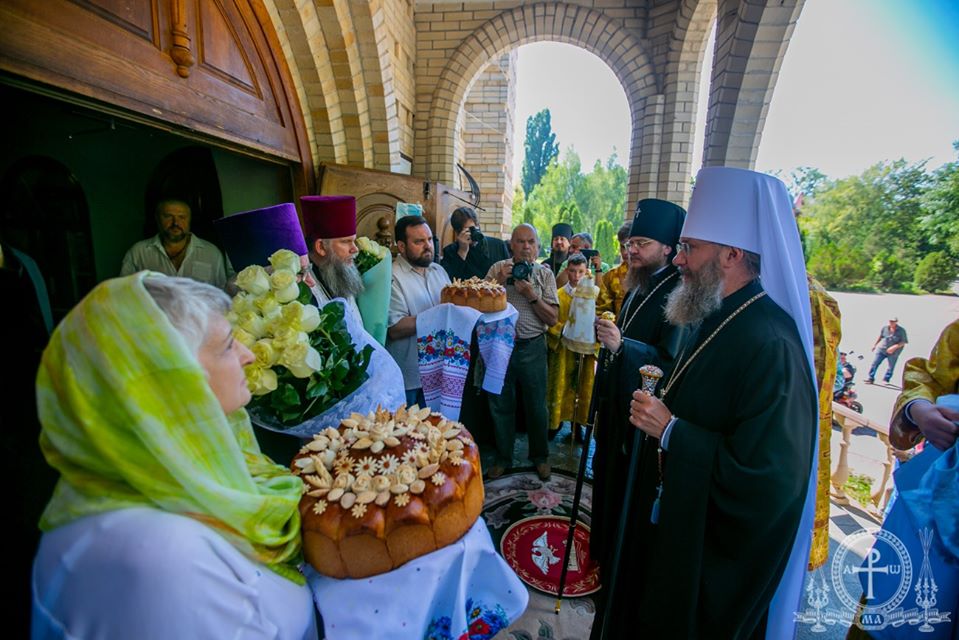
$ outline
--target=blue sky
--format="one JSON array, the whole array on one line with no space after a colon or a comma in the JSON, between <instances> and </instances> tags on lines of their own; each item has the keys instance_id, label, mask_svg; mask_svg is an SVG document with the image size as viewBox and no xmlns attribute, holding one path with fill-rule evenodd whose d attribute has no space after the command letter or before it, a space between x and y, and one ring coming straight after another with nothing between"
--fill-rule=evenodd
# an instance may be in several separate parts
<instances>
[{"instance_id":1,"label":"blue sky","mask_svg":"<svg viewBox=\"0 0 959 640\"><path fill-rule=\"evenodd\" d=\"M951 141L959 139L959 7L959 0L807 0L786 54L767 118L756 166L759 170L788 170L802 165L815 166L834 179L859 173L875 162L903 157L914 162L930 157L930 168L955 159ZM579 154L587 172L597 159L605 160L615 148L621 163L625 165L629 146L629 115L624 92L609 68L596 57L574 46L556 43L538 43L520 48L518 62L514 175L519 178L526 118L545 106L550 109L561 151L572 145ZM700 167L705 103L701 104L694 150L694 169Z\"/></svg>"}]
</instances>

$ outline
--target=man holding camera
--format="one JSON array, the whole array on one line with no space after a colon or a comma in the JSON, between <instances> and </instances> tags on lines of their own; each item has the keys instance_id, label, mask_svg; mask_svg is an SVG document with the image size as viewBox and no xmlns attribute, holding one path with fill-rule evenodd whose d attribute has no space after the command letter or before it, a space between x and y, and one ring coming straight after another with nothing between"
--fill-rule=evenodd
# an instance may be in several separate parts
<instances>
[{"instance_id":1,"label":"man holding camera","mask_svg":"<svg viewBox=\"0 0 959 640\"><path fill-rule=\"evenodd\" d=\"M466 279L472 277L485 278L491 265L496 262L510 257L505 244L501 239L484 236L479 229L477 216L473 208L459 207L451 215L450 220L455 236L455 241L445 247L442 252L441 266L445 269L451 279L455 278Z\"/></svg>"},{"instance_id":2,"label":"man holding camera","mask_svg":"<svg viewBox=\"0 0 959 640\"><path fill-rule=\"evenodd\" d=\"M538 476L546 481L551 473L548 456L546 393L547 383L547 348L545 331L557 322L559 308L555 278L548 268L534 262L539 250L539 241L535 228L528 224L521 224L514 229L511 238L512 259L502 260L492 265L487 275L506 287L508 301L518 310L515 345L509 362L502 392L498 395L490 395L489 402L493 420L497 459L487 475L491 480L500 477L511 467L515 437L516 404L518 395L522 394L529 445L529 459L535 465Z\"/></svg>"}]
</instances>

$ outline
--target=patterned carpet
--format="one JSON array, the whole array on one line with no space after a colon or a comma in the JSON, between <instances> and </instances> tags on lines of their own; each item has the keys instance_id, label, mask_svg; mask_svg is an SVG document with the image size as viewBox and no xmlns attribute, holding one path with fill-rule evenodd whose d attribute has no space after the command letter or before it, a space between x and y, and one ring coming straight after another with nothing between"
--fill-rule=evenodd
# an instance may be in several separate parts
<instances>
[{"instance_id":1,"label":"patterned carpet","mask_svg":"<svg viewBox=\"0 0 959 640\"><path fill-rule=\"evenodd\" d=\"M539 515L570 516L575 486L575 476L565 471L554 469L552 478L544 483L530 470L518 470L485 484L486 497L483 514L495 544L498 548L503 535L511 524L528 517ZM527 611L517 622L496 636L494 640L583 640L588 637L595 610L591 597L564 599L558 616L554 611L556 598L529 587L530 600ZM580 509L579 521L589 524L592 493L592 487L588 483L584 485Z\"/></svg>"},{"instance_id":2,"label":"patterned carpet","mask_svg":"<svg viewBox=\"0 0 959 640\"><path fill-rule=\"evenodd\" d=\"M582 447L571 443L569 428L564 426L557 438L550 442L550 460L553 465L553 477L543 484L530 469L518 469L496 480L486 482L486 500L483 513L497 547L504 532L515 521L537 514L569 514L575 487L575 475L567 470L577 468ZM593 598L564 599L560 615L554 613L555 599L530 588L530 603L526 612L517 622L496 636L494 640L587 640L595 613ZM847 536L882 524L855 504L845 506L832 502L830 512L830 560L834 557L841 541ZM849 620L838 620L822 629L815 629L812 623L796 622L795 640L843 640L849 628ZM590 524L592 486L588 482L584 486L580 520ZM519 434L517 438L515 460L526 460L527 444L525 434ZM828 578L830 566L807 574L807 583ZM491 447L485 447L483 463L485 469L492 464ZM841 604L835 593L830 593L828 607L837 609ZM810 609L810 602L801 602L801 608ZM591 462L593 447L592 442L588 454ZM811 598L812 592L804 589L804 594ZM591 478L592 470L588 467L587 478Z\"/></svg>"}]
</instances>

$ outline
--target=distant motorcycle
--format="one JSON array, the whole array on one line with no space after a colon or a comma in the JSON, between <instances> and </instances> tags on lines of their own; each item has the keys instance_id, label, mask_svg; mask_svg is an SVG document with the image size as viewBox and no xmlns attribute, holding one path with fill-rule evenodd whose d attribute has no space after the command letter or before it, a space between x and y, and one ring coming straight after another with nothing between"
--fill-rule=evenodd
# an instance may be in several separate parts
<instances>
[{"instance_id":1,"label":"distant motorcycle","mask_svg":"<svg viewBox=\"0 0 959 640\"><path fill-rule=\"evenodd\" d=\"M834 392L834 401L847 407L858 413L863 413L863 406L857 399L859 394L855 391L854 378L856 370L848 360L848 358L856 353L851 351L847 353L840 353L841 365L843 370L844 380L842 388ZM856 354L859 360L863 359L862 354Z\"/></svg>"}]
</instances>

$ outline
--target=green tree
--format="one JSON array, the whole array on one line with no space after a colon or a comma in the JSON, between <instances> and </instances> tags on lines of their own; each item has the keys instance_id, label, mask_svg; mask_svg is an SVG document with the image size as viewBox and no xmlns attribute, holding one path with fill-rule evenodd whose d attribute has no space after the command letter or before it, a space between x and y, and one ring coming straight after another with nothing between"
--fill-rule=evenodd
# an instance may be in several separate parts
<instances>
[{"instance_id":1,"label":"green tree","mask_svg":"<svg viewBox=\"0 0 959 640\"><path fill-rule=\"evenodd\" d=\"M578 204L574 201L568 201L560 206L558 215L553 221L554 223L559 222L564 222L569 224L576 232L586 229L583 216Z\"/></svg>"},{"instance_id":2,"label":"green tree","mask_svg":"<svg viewBox=\"0 0 959 640\"><path fill-rule=\"evenodd\" d=\"M601 220L608 220L615 230L621 225L626 216L626 195L628 184L628 175L624 167L617 163L615 151L604 164L597 160L591 173L587 174L576 186L574 197L584 214L584 220L589 227L582 230L595 231L595 225Z\"/></svg>"},{"instance_id":3,"label":"green tree","mask_svg":"<svg viewBox=\"0 0 959 640\"><path fill-rule=\"evenodd\" d=\"M519 224L524 223L531 222L526 219L525 194L522 188L522 186L517 184L514 188L512 204L512 224L514 227Z\"/></svg>"},{"instance_id":4,"label":"green tree","mask_svg":"<svg viewBox=\"0 0 959 640\"><path fill-rule=\"evenodd\" d=\"M912 287L916 266L914 262L908 262L902 256L900 252L892 251L883 251L876 255L870 263L870 272L865 281L872 287L882 291L910 290Z\"/></svg>"},{"instance_id":5,"label":"green tree","mask_svg":"<svg viewBox=\"0 0 959 640\"><path fill-rule=\"evenodd\" d=\"M618 243L615 234L615 229L610 221L605 219L597 222L594 233L594 249L598 250L604 261L611 265L614 264L618 255Z\"/></svg>"},{"instance_id":6,"label":"green tree","mask_svg":"<svg viewBox=\"0 0 959 640\"><path fill-rule=\"evenodd\" d=\"M573 149L569 147L558 161L551 163L540 182L531 192L527 192L523 213L523 221L533 224L537 229L547 249L552 225L561 221L569 222L576 232L587 231L596 236L600 221L609 221L614 231L618 229L625 217L625 206L628 177L626 170L617 163L615 152L603 163L598 161L590 174L583 175L580 158ZM607 257L615 261L616 252L613 242L614 251Z\"/></svg>"},{"instance_id":7,"label":"green tree","mask_svg":"<svg viewBox=\"0 0 959 640\"><path fill-rule=\"evenodd\" d=\"M923 214L918 222L931 248L946 251L954 258L959 258L959 162L952 162L944 165L933 173L931 180L932 184L923 199ZM954 141L953 148L959 153L959 141Z\"/></svg>"},{"instance_id":8,"label":"green tree","mask_svg":"<svg viewBox=\"0 0 959 640\"><path fill-rule=\"evenodd\" d=\"M526 222L534 225L540 235L541 243L548 249L552 224L560 221L561 209L573 202L577 184L583 180L580 160L576 152L569 148L564 154L561 161L551 163L540 182L531 192L527 192L524 214Z\"/></svg>"},{"instance_id":9,"label":"green tree","mask_svg":"<svg viewBox=\"0 0 959 640\"><path fill-rule=\"evenodd\" d=\"M944 251L936 251L925 256L920 262L915 271L915 284L918 289L934 293L948 289L956 279L957 273L957 265L955 260Z\"/></svg>"},{"instance_id":10,"label":"green tree","mask_svg":"<svg viewBox=\"0 0 959 640\"><path fill-rule=\"evenodd\" d=\"M889 163L878 163L860 175L821 184L812 202L805 207L800 223L805 238L809 259L809 269L813 276L829 286L857 287L872 286L885 290L908 288L912 286L915 265L926 248L923 234L919 227L924 192L930 182L923 163L911 164L902 159ZM862 265L868 266L867 274L862 273ZM836 278L853 278L842 283Z\"/></svg>"},{"instance_id":11,"label":"green tree","mask_svg":"<svg viewBox=\"0 0 959 640\"><path fill-rule=\"evenodd\" d=\"M524 144L525 156L522 171L522 185L524 192L528 195L532 194L533 190L540 182L548 167L559 156L559 148L555 140L556 136L551 127L551 115L549 109L544 109L527 119L526 128L526 136Z\"/></svg>"},{"instance_id":12,"label":"green tree","mask_svg":"<svg viewBox=\"0 0 959 640\"><path fill-rule=\"evenodd\" d=\"M862 287L870 272L868 257L856 248L847 246L841 249L834 243L821 244L810 252L807 265L808 271L827 288L855 288Z\"/></svg>"},{"instance_id":13,"label":"green tree","mask_svg":"<svg viewBox=\"0 0 959 640\"><path fill-rule=\"evenodd\" d=\"M794 195L802 194L807 199L815 196L818 191L828 185L829 181L828 177L817 168L805 166L801 166L791 171L787 184L790 188L790 192Z\"/></svg>"}]
</instances>

